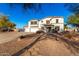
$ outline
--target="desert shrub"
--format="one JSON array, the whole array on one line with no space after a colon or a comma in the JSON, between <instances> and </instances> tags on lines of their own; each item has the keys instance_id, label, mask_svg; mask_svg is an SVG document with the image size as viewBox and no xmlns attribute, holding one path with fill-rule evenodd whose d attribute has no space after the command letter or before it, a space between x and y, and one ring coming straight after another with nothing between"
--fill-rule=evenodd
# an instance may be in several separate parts
<instances>
[{"instance_id":1,"label":"desert shrub","mask_svg":"<svg viewBox=\"0 0 79 59\"><path fill-rule=\"evenodd\" d=\"M70 39L73 37L73 34L65 34L64 36Z\"/></svg>"},{"instance_id":2,"label":"desert shrub","mask_svg":"<svg viewBox=\"0 0 79 59\"><path fill-rule=\"evenodd\" d=\"M37 34L44 33L46 32L40 30L36 32Z\"/></svg>"},{"instance_id":3,"label":"desert shrub","mask_svg":"<svg viewBox=\"0 0 79 59\"><path fill-rule=\"evenodd\" d=\"M25 36L22 35L18 38L22 39L26 37Z\"/></svg>"}]
</instances>

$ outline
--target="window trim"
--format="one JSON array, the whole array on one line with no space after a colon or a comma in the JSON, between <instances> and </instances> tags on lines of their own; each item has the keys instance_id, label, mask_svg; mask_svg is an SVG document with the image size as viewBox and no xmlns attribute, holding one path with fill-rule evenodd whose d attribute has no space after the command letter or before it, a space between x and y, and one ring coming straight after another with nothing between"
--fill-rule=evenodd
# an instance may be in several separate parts
<instances>
[{"instance_id":1,"label":"window trim","mask_svg":"<svg viewBox=\"0 0 79 59\"><path fill-rule=\"evenodd\" d=\"M31 23L30 21L31 25L37 25L39 23L36 21L31 21Z\"/></svg>"},{"instance_id":2,"label":"window trim","mask_svg":"<svg viewBox=\"0 0 79 59\"><path fill-rule=\"evenodd\" d=\"M59 19L56 19L56 23L59 23Z\"/></svg>"}]
</instances>

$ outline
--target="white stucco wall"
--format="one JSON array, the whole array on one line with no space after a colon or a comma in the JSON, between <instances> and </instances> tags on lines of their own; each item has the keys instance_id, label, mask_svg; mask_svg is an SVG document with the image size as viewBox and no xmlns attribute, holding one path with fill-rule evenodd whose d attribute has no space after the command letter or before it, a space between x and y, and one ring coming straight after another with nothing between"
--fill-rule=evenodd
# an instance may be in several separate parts
<instances>
[{"instance_id":1,"label":"white stucco wall","mask_svg":"<svg viewBox=\"0 0 79 59\"><path fill-rule=\"evenodd\" d=\"M35 32L39 30L39 28L30 28L30 32Z\"/></svg>"},{"instance_id":2,"label":"white stucco wall","mask_svg":"<svg viewBox=\"0 0 79 59\"><path fill-rule=\"evenodd\" d=\"M52 18L51 23L53 24L51 25L58 26L60 27L60 31L64 31L64 18L62 17L60 18ZM56 23L56 19L58 19L58 23Z\"/></svg>"},{"instance_id":3,"label":"white stucco wall","mask_svg":"<svg viewBox=\"0 0 79 59\"><path fill-rule=\"evenodd\" d=\"M25 30L24 28L25 32L29 32L29 28L25 28Z\"/></svg>"},{"instance_id":4,"label":"white stucco wall","mask_svg":"<svg viewBox=\"0 0 79 59\"><path fill-rule=\"evenodd\" d=\"M44 21L40 23L42 24L46 24L46 20L50 20L52 18L45 18L40 21Z\"/></svg>"},{"instance_id":5,"label":"white stucco wall","mask_svg":"<svg viewBox=\"0 0 79 59\"><path fill-rule=\"evenodd\" d=\"M58 23L62 24L63 22L64 24L64 18L52 18L51 22L52 24L56 23L56 19L58 19Z\"/></svg>"},{"instance_id":6,"label":"white stucco wall","mask_svg":"<svg viewBox=\"0 0 79 59\"><path fill-rule=\"evenodd\" d=\"M41 28L43 24L46 24L46 20L50 20L52 18L44 18L40 20L39 23L39 28ZM43 22L42 23L42 21L43 21Z\"/></svg>"},{"instance_id":7,"label":"white stucco wall","mask_svg":"<svg viewBox=\"0 0 79 59\"><path fill-rule=\"evenodd\" d=\"M60 30L60 32L64 30L64 24L52 24L55 26L59 26L60 28L59 32Z\"/></svg>"}]
</instances>

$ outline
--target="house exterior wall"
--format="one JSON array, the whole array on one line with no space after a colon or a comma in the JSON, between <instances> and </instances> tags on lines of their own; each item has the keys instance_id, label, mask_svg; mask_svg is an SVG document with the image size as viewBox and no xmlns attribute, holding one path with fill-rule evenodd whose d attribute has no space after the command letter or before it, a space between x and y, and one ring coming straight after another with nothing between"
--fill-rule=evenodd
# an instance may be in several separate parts
<instances>
[{"instance_id":1,"label":"house exterior wall","mask_svg":"<svg viewBox=\"0 0 79 59\"><path fill-rule=\"evenodd\" d=\"M29 29L30 28L24 28L25 32L30 32Z\"/></svg>"},{"instance_id":2,"label":"house exterior wall","mask_svg":"<svg viewBox=\"0 0 79 59\"><path fill-rule=\"evenodd\" d=\"M41 24L46 24L46 20L49 20L49 22L51 18L45 18L41 20ZM42 21L43 21L43 22L42 23Z\"/></svg>"},{"instance_id":3,"label":"house exterior wall","mask_svg":"<svg viewBox=\"0 0 79 59\"><path fill-rule=\"evenodd\" d=\"M50 19L52 18L45 18L39 21L39 28L41 28L45 23L46 25L46 20L49 20L51 23Z\"/></svg>"},{"instance_id":4,"label":"house exterior wall","mask_svg":"<svg viewBox=\"0 0 79 59\"><path fill-rule=\"evenodd\" d=\"M25 32L35 32L39 30L39 21L37 20L32 20L28 22L28 28L25 28ZM36 24L31 24L32 21L36 21L38 23Z\"/></svg>"},{"instance_id":5,"label":"house exterior wall","mask_svg":"<svg viewBox=\"0 0 79 59\"><path fill-rule=\"evenodd\" d=\"M60 30L59 29L60 32L64 31L64 24L54 24L53 23L54 27L59 26Z\"/></svg>"},{"instance_id":6,"label":"house exterior wall","mask_svg":"<svg viewBox=\"0 0 79 59\"><path fill-rule=\"evenodd\" d=\"M57 26L59 26L60 30L59 29L60 32L64 30L64 18L62 17L46 17L48 18L44 18L39 21L37 20L32 20L28 22L28 28L25 28L25 32L35 32L41 29L41 26L42 28L45 23L46 25L46 20L49 20L51 25L54 25L54 27ZM37 24L33 25L32 23L31 25L31 21L37 21ZM58 23L56 23L56 19L58 19Z\"/></svg>"},{"instance_id":7,"label":"house exterior wall","mask_svg":"<svg viewBox=\"0 0 79 59\"><path fill-rule=\"evenodd\" d=\"M39 30L38 26L37 28L32 27L31 29L30 27L30 32L35 32Z\"/></svg>"},{"instance_id":8,"label":"house exterior wall","mask_svg":"<svg viewBox=\"0 0 79 59\"><path fill-rule=\"evenodd\" d=\"M62 18L52 18L51 23L54 24L55 23L56 25L56 19L58 19L58 24L63 24L64 23L64 19Z\"/></svg>"},{"instance_id":9,"label":"house exterior wall","mask_svg":"<svg viewBox=\"0 0 79 59\"><path fill-rule=\"evenodd\" d=\"M60 28L59 32L60 30L60 32L64 30L64 18L60 17L62 18L52 18L51 22L53 26L54 24L55 28L57 26L61 27ZM58 19L58 23L56 23L56 19Z\"/></svg>"}]
</instances>

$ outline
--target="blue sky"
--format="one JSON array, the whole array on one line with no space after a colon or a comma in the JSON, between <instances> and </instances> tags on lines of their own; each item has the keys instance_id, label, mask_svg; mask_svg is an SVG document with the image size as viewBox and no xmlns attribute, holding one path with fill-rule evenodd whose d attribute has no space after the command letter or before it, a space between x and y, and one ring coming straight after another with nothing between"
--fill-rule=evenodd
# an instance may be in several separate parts
<instances>
[{"instance_id":1,"label":"blue sky","mask_svg":"<svg viewBox=\"0 0 79 59\"><path fill-rule=\"evenodd\" d=\"M7 4L9 3L5 4L1 3L0 6L0 14L3 14L8 16L10 20L11 21L15 23L17 28L23 28L23 26L27 25L28 21L32 19L41 19L48 16L63 16L65 20L64 19L65 23L67 21L67 17L71 14L64 6L64 3L56 3L54 4L53 2L52 4L48 3L50 4L46 3L41 4L41 9L38 11L34 12L34 10L28 9L28 12L27 10L23 11L22 7L19 5L15 5L15 7L13 8L9 8L11 7Z\"/></svg>"}]
</instances>

